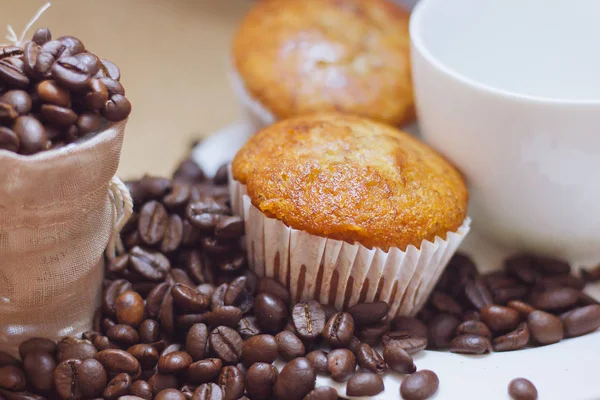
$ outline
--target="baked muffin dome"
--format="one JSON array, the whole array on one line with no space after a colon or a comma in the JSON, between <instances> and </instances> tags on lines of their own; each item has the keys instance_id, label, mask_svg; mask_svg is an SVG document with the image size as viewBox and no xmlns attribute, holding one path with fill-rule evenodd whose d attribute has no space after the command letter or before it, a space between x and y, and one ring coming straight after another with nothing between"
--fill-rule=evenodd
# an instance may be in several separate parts
<instances>
[{"instance_id":1,"label":"baked muffin dome","mask_svg":"<svg viewBox=\"0 0 600 400\"><path fill-rule=\"evenodd\" d=\"M234 39L233 50L234 66L249 94L269 110L277 119L281 119L314 112L335 111L365 116L394 125L399 125L412 121L415 116L410 66L409 13L386 0L265 0L255 5L242 22Z\"/></svg>"},{"instance_id":2,"label":"baked muffin dome","mask_svg":"<svg viewBox=\"0 0 600 400\"><path fill-rule=\"evenodd\" d=\"M360 117L337 113L324 113L297 117L279 122L262 130L250 139L234 158L232 165L233 178L246 186L252 204L269 217L278 219L290 227L320 236L387 250L392 246L404 250L409 244L419 248L424 239L433 241L437 235L445 240L447 232L456 232L466 218L468 195L466 186L459 172L437 153L411 136L390 126Z\"/></svg>"}]
</instances>

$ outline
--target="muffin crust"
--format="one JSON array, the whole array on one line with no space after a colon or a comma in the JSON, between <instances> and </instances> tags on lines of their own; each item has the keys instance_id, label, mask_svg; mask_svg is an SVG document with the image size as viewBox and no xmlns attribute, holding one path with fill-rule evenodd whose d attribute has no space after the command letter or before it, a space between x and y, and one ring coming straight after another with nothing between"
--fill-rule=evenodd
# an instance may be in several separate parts
<instances>
[{"instance_id":1,"label":"muffin crust","mask_svg":"<svg viewBox=\"0 0 600 400\"><path fill-rule=\"evenodd\" d=\"M336 113L326 113L293 118L276 123L254 135L235 157L232 164L233 178L246 185L252 204L269 217L278 219L290 227L316 235L353 243L357 242L369 248L378 247L386 251L391 247L397 247L404 251L409 244L419 248L424 239L433 241L437 235L444 239L447 233L458 229L466 217L468 194L465 184L459 172L437 153L411 136L392 127L364 118Z\"/></svg>"},{"instance_id":2,"label":"muffin crust","mask_svg":"<svg viewBox=\"0 0 600 400\"><path fill-rule=\"evenodd\" d=\"M399 125L412 121L415 116L410 67L410 49L408 27L409 13L386 0L264 0L255 5L242 22L234 39L233 50L234 65L250 95L259 101L279 119L315 112L336 111L366 116L394 125Z\"/></svg>"}]
</instances>

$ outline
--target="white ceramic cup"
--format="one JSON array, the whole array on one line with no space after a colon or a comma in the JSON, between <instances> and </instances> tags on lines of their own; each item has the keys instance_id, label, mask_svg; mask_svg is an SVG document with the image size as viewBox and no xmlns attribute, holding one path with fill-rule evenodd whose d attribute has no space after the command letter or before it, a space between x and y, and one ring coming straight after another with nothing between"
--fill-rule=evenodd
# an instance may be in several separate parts
<instances>
[{"instance_id":1,"label":"white ceramic cup","mask_svg":"<svg viewBox=\"0 0 600 400\"><path fill-rule=\"evenodd\" d=\"M413 11L410 26L414 85L421 132L425 140L455 163L465 174L470 186L471 210L475 229L486 232L512 249L562 257L572 262L587 264L600 261L600 22L600 0L422 0Z\"/></svg>"}]
</instances>

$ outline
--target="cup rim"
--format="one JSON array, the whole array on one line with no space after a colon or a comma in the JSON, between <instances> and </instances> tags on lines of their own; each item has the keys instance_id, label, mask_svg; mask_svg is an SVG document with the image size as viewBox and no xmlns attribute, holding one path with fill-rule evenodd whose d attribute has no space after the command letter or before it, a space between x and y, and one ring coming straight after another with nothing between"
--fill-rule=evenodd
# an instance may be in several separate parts
<instances>
[{"instance_id":1,"label":"cup rim","mask_svg":"<svg viewBox=\"0 0 600 400\"><path fill-rule=\"evenodd\" d=\"M514 91L499 88L471 78L451 68L434 55L427 46L421 35L423 15L425 15L431 7L435 7L436 0L420 0L412 11L409 24L409 31L412 47L433 67L457 81L476 90L480 90L499 97L505 97L514 100L533 103L539 103L551 105L592 105L596 106L600 105L600 98L596 99L575 99L530 95Z\"/></svg>"}]
</instances>

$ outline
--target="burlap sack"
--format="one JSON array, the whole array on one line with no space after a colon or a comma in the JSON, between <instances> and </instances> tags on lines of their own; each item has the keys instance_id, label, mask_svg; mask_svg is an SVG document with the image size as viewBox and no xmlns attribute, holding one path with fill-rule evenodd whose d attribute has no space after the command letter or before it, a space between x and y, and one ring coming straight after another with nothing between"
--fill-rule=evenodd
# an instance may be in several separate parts
<instances>
[{"instance_id":1,"label":"burlap sack","mask_svg":"<svg viewBox=\"0 0 600 400\"><path fill-rule=\"evenodd\" d=\"M0 275L0 350L14 354L19 343L30 337L45 337L56 340L66 335L75 335L91 329L94 313L100 306L104 261L103 253L111 237L120 205L116 207L112 180L117 170L122 145L125 122L121 122L79 144L31 156L23 156L0 150Z\"/></svg>"}]
</instances>

